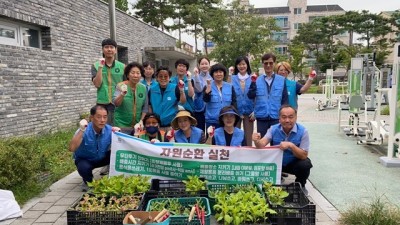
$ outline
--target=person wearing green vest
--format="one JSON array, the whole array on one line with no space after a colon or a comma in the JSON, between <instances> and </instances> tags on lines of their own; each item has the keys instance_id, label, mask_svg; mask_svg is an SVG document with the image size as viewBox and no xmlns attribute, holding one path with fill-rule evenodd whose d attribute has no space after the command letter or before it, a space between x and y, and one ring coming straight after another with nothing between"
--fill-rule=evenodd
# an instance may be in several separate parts
<instances>
[{"instance_id":1,"label":"person wearing green vest","mask_svg":"<svg viewBox=\"0 0 400 225\"><path fill-rule=\"evenodd\" d=\"M299 108L298 107L297 103L298 97L298 95L300 95L305 92L311 87L313 80L316 75L315 71L313 70L312 70L306 83L303 85L293 80L286 79L286 85L288 93L288 104L294 108L295 109ZM278 63L275 68L276 73L286 78L292 72L291 69L291 65L287 62L283 61L283 62Z\"/></svg>"},{"instance_id":2,"label":"person wearing green vest","mask_svg":"<svg viewBox=\"0 0 400 225\"><path fill-rule=\"evenodd\" d=\"M132 62L127 65L124 70L124 77L125 81L118 83L117 87L114 93L113 102L116 107L114 115L114 124L121 128L122 132L130 134L135 126L143 127L142 120L145 115L148 111L147 92L147 88L140 81L142 74L144 74L144 69L142 65L136 62Z\"/></svg>"},{"instance_id":3,"label":"person wearing green vest","mask_svg":"<svg viewBox=\"0 0 400 225\"><path fill-rule=\"evenodd\" d=\"M103 58L93 64L91 71L92 77L92 81L94 85L97 89L97 104L103 105L107 108L108 112L108 122L111 126L113 123L114 113L115 107L112 102L112 98L115 88L117 84L123 81L123 73L125 66L125 64L116 60L115 57L117 50L117 44L114 40L110 39L106 39L102 41L102 46Z\"/></svg>"}]
</instances>

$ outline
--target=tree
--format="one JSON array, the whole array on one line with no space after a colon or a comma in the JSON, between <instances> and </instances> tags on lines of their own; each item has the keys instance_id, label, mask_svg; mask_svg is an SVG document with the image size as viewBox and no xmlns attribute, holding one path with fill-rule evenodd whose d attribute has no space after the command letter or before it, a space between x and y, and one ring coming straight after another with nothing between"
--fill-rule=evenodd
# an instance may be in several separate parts
<instances>
[{"instance_id":1,"label":"tree","mask_svg":"<svg viewBox=\"0 0 400 225\"><path fill-rule=\"evenodd\" d=\"M137 10L136 15L140 17L143 21L155 27L160 28L164 31L165 30L169 30L169 27L165 24L165 20L169 18L172 18L174 14L174 8L170 1L166 0L139 0L133 7Z\"/></svg>"},{"instance_id":2,"label":"tree","mask_svg":"<svg viewBox=\"0 0 400 225\"><path fill-rule=\"evenodd\" d=\"M214 17L212 23L210 21L209 34L211 39L216 45L215 49L210 53L210 57L227 66L233 65L235 59L239 56L250 56L255 61L260 61L261 56L266 52L271 50L274 45L270 37L273 31L280 29L275 24L275 20L272 18L265 18L254 13L249 13L244 7L240 6L239 1L234 1L229 5L230 10Z\"/></svg>"},{"instance_id":3,"label":"tree","mask_svg":"<svg viewBox=\"0 0 400 225\"><path fill-rule=\"evenodd\" d=\"M128 0L115 0L115 7L127 13L129 13L128 10L129 10L128 5Z\"/></svg>"},{"instance_id":4,"label":"tree","mask_svg":"<svg viewBox=\"0 0 400 225\"><path fill-rule=\"evenodd\" d=\"M289 61L291 65L294 77L299 76L301 80L302 78L303 80L303 73L302 75L303 70L306 66L306 63L302 61L305 56L304 51L305 51L305 47L303 43L293 41L289 44L288 48L290 55Z\"/></svg>"}]
</instances>

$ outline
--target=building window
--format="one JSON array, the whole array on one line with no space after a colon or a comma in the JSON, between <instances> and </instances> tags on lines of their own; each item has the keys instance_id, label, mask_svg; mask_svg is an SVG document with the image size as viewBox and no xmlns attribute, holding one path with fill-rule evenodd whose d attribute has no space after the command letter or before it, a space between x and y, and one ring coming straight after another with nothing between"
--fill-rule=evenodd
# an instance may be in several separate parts
<instances>
[{"instance_id":1,"label":"building window","mask_svg":"<svg viewBox=\"0 0 400 225\"><path fill-rule=\"evenodd\" d=\"M301 28L302 24L303 23L294 23L294 29L297 30Z\"/></svg>"},{"instance_id":2,"label":"building window","mask_svg":"<svg viewBox=\"0 0 400 225\"><path fill-rule=\"evenodd\" d=\"M294 8L294 13L295 15L299 15L303 13L301 13L301 8Z\"/></svg>"},{"instance_id":3,"label":"building window","mask_svg":"<svg viewBox=\"0 0 400 225\"><path fill-rule=\"evenodd\" d=\"M288 43L288 33L286 32L274 32L272 35L272 39L280 44L284 44Z\"/></svg>"},{"instance_id":4,"label":"building window","mask_svg":"<svg viewBox=\"0 0 400 225\"><path fill-rule=\"evenodd\" d=\"M37 27L24 24L20 23L11 22L0 20L0 44L19 46L32 47L37 48L41 48L41 29Z\"/></svg>"},{"instance_id":5,"label":"building window","mask_svg":"<svg viewBox=\"0 0 400 225\"><path fill-rule=\"evenodd\" d=\"M275 49L277 53L282 55L286 55L288 51L288 47L276 47Z\"/></svg>"},{"instance_id":6,"label":"building window","mask_svg":"<svg viewBox=\"0 0 400 225\"><path fill-rule=\"evenodd\" d=\"M280 27L281 28L289 28L289 22L287 17L275 17L275 21L276 25Z\"/></svg>"}]
</instances>

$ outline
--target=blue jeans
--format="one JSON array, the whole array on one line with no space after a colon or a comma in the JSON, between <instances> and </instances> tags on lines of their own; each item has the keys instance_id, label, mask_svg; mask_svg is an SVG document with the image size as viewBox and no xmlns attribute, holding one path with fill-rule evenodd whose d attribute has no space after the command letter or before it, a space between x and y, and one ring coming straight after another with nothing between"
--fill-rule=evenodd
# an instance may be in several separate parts
<instances>
[{"instance_id":1,"label":"blue jeans","mask_svg":"<svg viewBox=\"0 0 400 225\"><path fill-rule=\"evenodd\" d=\"M75 164L77 167L78 172L82 178L85 183L90 182L92 182L93 178L93 169L105 166L110 164L110 155L111 151L107 151L106 155L102 160L98 161L90 161L86 159L79 158L75 159Z\"/></svg>"}]
</instances>

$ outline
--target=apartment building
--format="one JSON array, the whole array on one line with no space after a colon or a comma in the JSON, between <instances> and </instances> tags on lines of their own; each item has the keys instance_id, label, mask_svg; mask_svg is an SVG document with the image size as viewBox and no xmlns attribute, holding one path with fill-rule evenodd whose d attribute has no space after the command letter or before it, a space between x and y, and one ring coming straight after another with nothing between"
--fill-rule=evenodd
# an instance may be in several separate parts
<instances>
[{"instance_id":1,"label":"apartment building","mask_svg":"<svg viewBox=\"0 0 400 225\"><path fill-rule=\"evenodd\" d=\"M277 42L276 49L280 54L287 54L288 50L288 45L291 39L295 37L298 29L302 26L302 24L310 22L315 19L319 17L323 17L327 16L344 14L345 10L338 5L307 5L307 0L288 0L287 6L278 7L252 8L248 0L241 0L241 4L246 7L249 7L251 12L252 11L255 13L260 14L266 17L271 17L275 18L277 24L281 29L281 31L273 33L272 39ZM346 33L335 38L345 43L348 43L348 34Z\"/></svg>"},{"instance_id":2,"label":"apartment building","mask_svg":"<svg viewBox=\"0 0 400 225\"><path fill-rule=\"evenodd\" d=\"M396 35L396 33L395 32L391 32L384 37L388 39L393 39L398 40L395 42L400 42L400 35ZM394 52L393 50L386 58L384 62L385 64L389 64L391 65L393 64ZM396 12L394 11L384 11L379 14L380 15L385 18L391 18L392 14ZM391 27L395 30L397 29L395 26Z\"/></svg>"}]
</instances>

